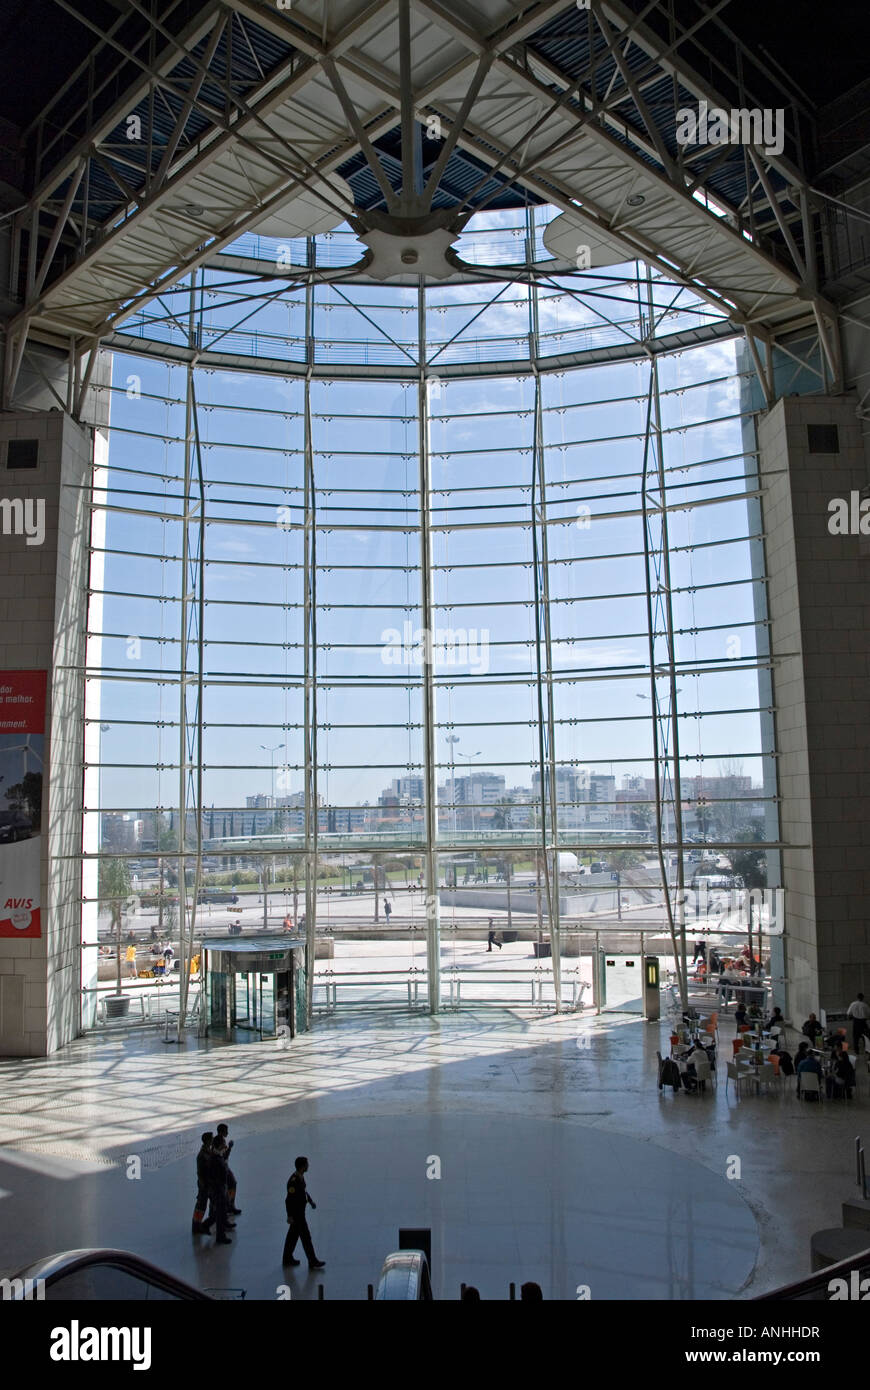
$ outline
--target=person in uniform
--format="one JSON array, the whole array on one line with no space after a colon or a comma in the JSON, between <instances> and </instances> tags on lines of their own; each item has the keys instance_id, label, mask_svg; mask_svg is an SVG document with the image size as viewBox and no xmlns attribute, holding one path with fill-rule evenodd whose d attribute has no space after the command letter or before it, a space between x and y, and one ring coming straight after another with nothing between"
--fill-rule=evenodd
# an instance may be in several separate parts
<instances>
[{"instance_id":1,"label":"person in uniform","mask_svg":"<svg viewBox=\"0 0 870 1390\"><path fill-rule=\"evenodd\" d=\"M297 1265L301 1263L292 1255L300 1238L310 1269L323 1268L325 1263L317 1258L306 1218L306 1208L309 1204L314 1210L317 1206L307 1192L305 1176L309 1166L307 1157L301 1155L295 1159L295 1171L288 1180L285 1204L288 1226L282 1258L282 1265Z\"/></svg>"},{"instance_id":2,"label":"person in uniform","mask_svg":"<svg viewBox=\"0 0 870 1390\"><path fill-rule=\"evenodd\" d=\"M214 1142L214 1147L217 1151L222 1153L228 1165L230 1152L232 1150L234 1141L228 1139L228 1127L224 1122L217 1126L216 1136ZM237 1184L233 1171L227 1165L227 1209L229 1213L234 1215L241 1214L241 1210L235 1204Z\"/></svg>"},{"instance_id":3,"label":"person in uniform","mask_svg":"<svg viewBox=\"0 0 870 1390\"><path fill-rule=\"evenodd\" d=\"M206 1132L201 1135L201 1147L196 1156L197 1190L194 1212L192 1222L192 1233L196 1234L205 1233L206 1228L204 1224L208 1205L209 1169L209 1162L212 1143L214 1136L212 1132Z\"/></svg>"},{"instance_id":4,"label":"person in uniform","mask_svg":"<svg viewBox=\"0 0 870 1390\"><path fill-rule=\"evenodd\" d=\"M203 1231L210 1232L212 1224L216 1224L216 1244L227 1244L232 1243L226 1233L227 1229L233 1229L235 1224L228 1221L227 1200L227 1164L224 1152L216 1147L213 1141L209 1152L207 1170L209 1205L209 1214L202 1227Z\"/></svg>"}]
</instances>

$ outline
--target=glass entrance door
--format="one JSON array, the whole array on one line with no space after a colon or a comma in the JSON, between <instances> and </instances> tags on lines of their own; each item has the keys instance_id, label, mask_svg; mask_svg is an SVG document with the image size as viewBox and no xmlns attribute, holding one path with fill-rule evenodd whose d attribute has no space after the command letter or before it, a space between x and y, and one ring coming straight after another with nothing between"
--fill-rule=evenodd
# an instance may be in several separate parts
<instances>
[{"instance_id":1,"label":"glass entrance door","mask_svg":"<svg viewBox=\"0 0 870 1390\"><path fill-rule=\"evenodd\" d=\"M274 1037L276 1033L276 982L274 973L261 973L258 977L259 1032L261 1037Z\"/></svg>"},{"instance_id":2,"label":"glass entrance door","mask_svg":"<svg viewBox=\"0 0 870 1390\"><path fill-rule=\"evenodd\" d=\"M236 973L234 977L234 993L233 1008L231 1016L231 1027L248 1030L256 1028L256 1015L257 1017L255 986L256 977L245 973Z\"/></svg>"},{"instance_id":3,"label":"glass entrance door","mask_svg":"<svg viewBox=\"0 0 870 1390\"><path fill-rule=\"evenodd\" d=\"M237 973L234 977L234 1005L231 1017L231 1026L241 1030L256 1033L261 1037L274 1037L276 1033L276 978L274 972Z\"/></svg>"}]
</instances>

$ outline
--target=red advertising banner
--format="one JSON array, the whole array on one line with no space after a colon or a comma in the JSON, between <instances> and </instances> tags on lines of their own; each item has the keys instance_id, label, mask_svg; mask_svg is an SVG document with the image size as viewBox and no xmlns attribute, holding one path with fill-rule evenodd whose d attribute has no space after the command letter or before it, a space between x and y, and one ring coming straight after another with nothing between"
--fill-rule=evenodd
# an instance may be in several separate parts
<instances>
[{"instance_id":1,"label":"red advertising banner","mask_svg":"<svg viewBox=\"0 0 870 1390\"><path fill-rule=\"evenodd\" d=\"M0 671L0 938L41 937L40 873L47 674L43 671Z\"/></svg>"}]
</instances>

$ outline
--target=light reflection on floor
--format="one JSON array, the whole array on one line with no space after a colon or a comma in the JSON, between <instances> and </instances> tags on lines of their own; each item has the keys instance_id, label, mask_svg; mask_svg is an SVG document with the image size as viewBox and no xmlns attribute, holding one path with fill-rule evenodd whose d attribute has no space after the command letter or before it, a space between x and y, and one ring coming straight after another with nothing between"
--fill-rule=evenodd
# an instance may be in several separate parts
<instances>
[{"instance_id":1,"label":"light reflection on floor","mask_svg":"<svg viewBox=\"0 0 870 1390\"><path fill-rule=\"evenodd\" d=\"M853 1107L799 1107L790 1087L781 1095L737 1098L723 1086L707 1097L661 1095L655 1085L655 1053L667 1029L616 1015L530 1019L490 1008L473 1015L344 1015L289 1045L164 1044L149 1032L82 1040L51 1059L0 1062L0 1185L12 1195L3 1199L0 1268L8 1272L43 1254L88 1243L131 1248L200 1285L247 1288L249 1297L272 1298L281 1281L282 1193L295 1153L307 1151L312 1161L310 1185L320 1204L311 1224L327 1267L322 1276L328 1298L362 1298L402 1225L432 1227L436 1288L455 1299L461 1281L476 1283L485 1297L504 1297L510 1280L538 1279L548 1297L573 1298L578 1284L590 1284L593 1297L674 1298L746 1296L807 1272L809 1233L838 1220L840 1200L852 1195L852 1142L868 1106L866 1074ZM223 1118L231 1124L243 1213L232 1246L218 1249L189 1235L197 1134ZM426 1179L426 1159L440 1157L442 1179ZM140 1157L142 1178L128 1180L126 1158ZM313 1281L292 1284L295 1297L316 1296ZM725 1179L732 1157L741 1159L741 1181Z\"/></svg>"}]
</instances>

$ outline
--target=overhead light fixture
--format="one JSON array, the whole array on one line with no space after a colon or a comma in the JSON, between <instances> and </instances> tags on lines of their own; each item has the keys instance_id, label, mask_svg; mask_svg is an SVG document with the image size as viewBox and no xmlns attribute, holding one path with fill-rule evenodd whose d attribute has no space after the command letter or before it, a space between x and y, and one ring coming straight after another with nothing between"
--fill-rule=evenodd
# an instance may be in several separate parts
<instances>
[{"instance_id":1,"label":"overhead light fixture","mask_svg":"<svg viewBox=\"0 0 870 1390\"><path fill-rule=\"evenodd\" d=\"M643 205L645 201L644 195L640 194L632 194L626 198L626 205L633 207L637 207Z\"/></svg>"},{"instance_id":2,"label":"overhead light fixture","mask_svg":"<svg viewBox=\"0 0 870 1390\"><path fill-rule=\"evenodd\" d=\"M204 215L205 210L202 206L191 203L181 205L180 211L192 217L199 217Z\"/></svg>"},{"instance_id":3,"label":"overhead light fixture","mask_svg":"<svg viewBox=\"0 0 870 1390\"><path fill-rule=\"evenodd\" d=\"M410 248L406 248L401 253L401 263L408 265L413 265L417 263L419 259L419 256L417 250Z\"/></svg>"}]
</instances>

